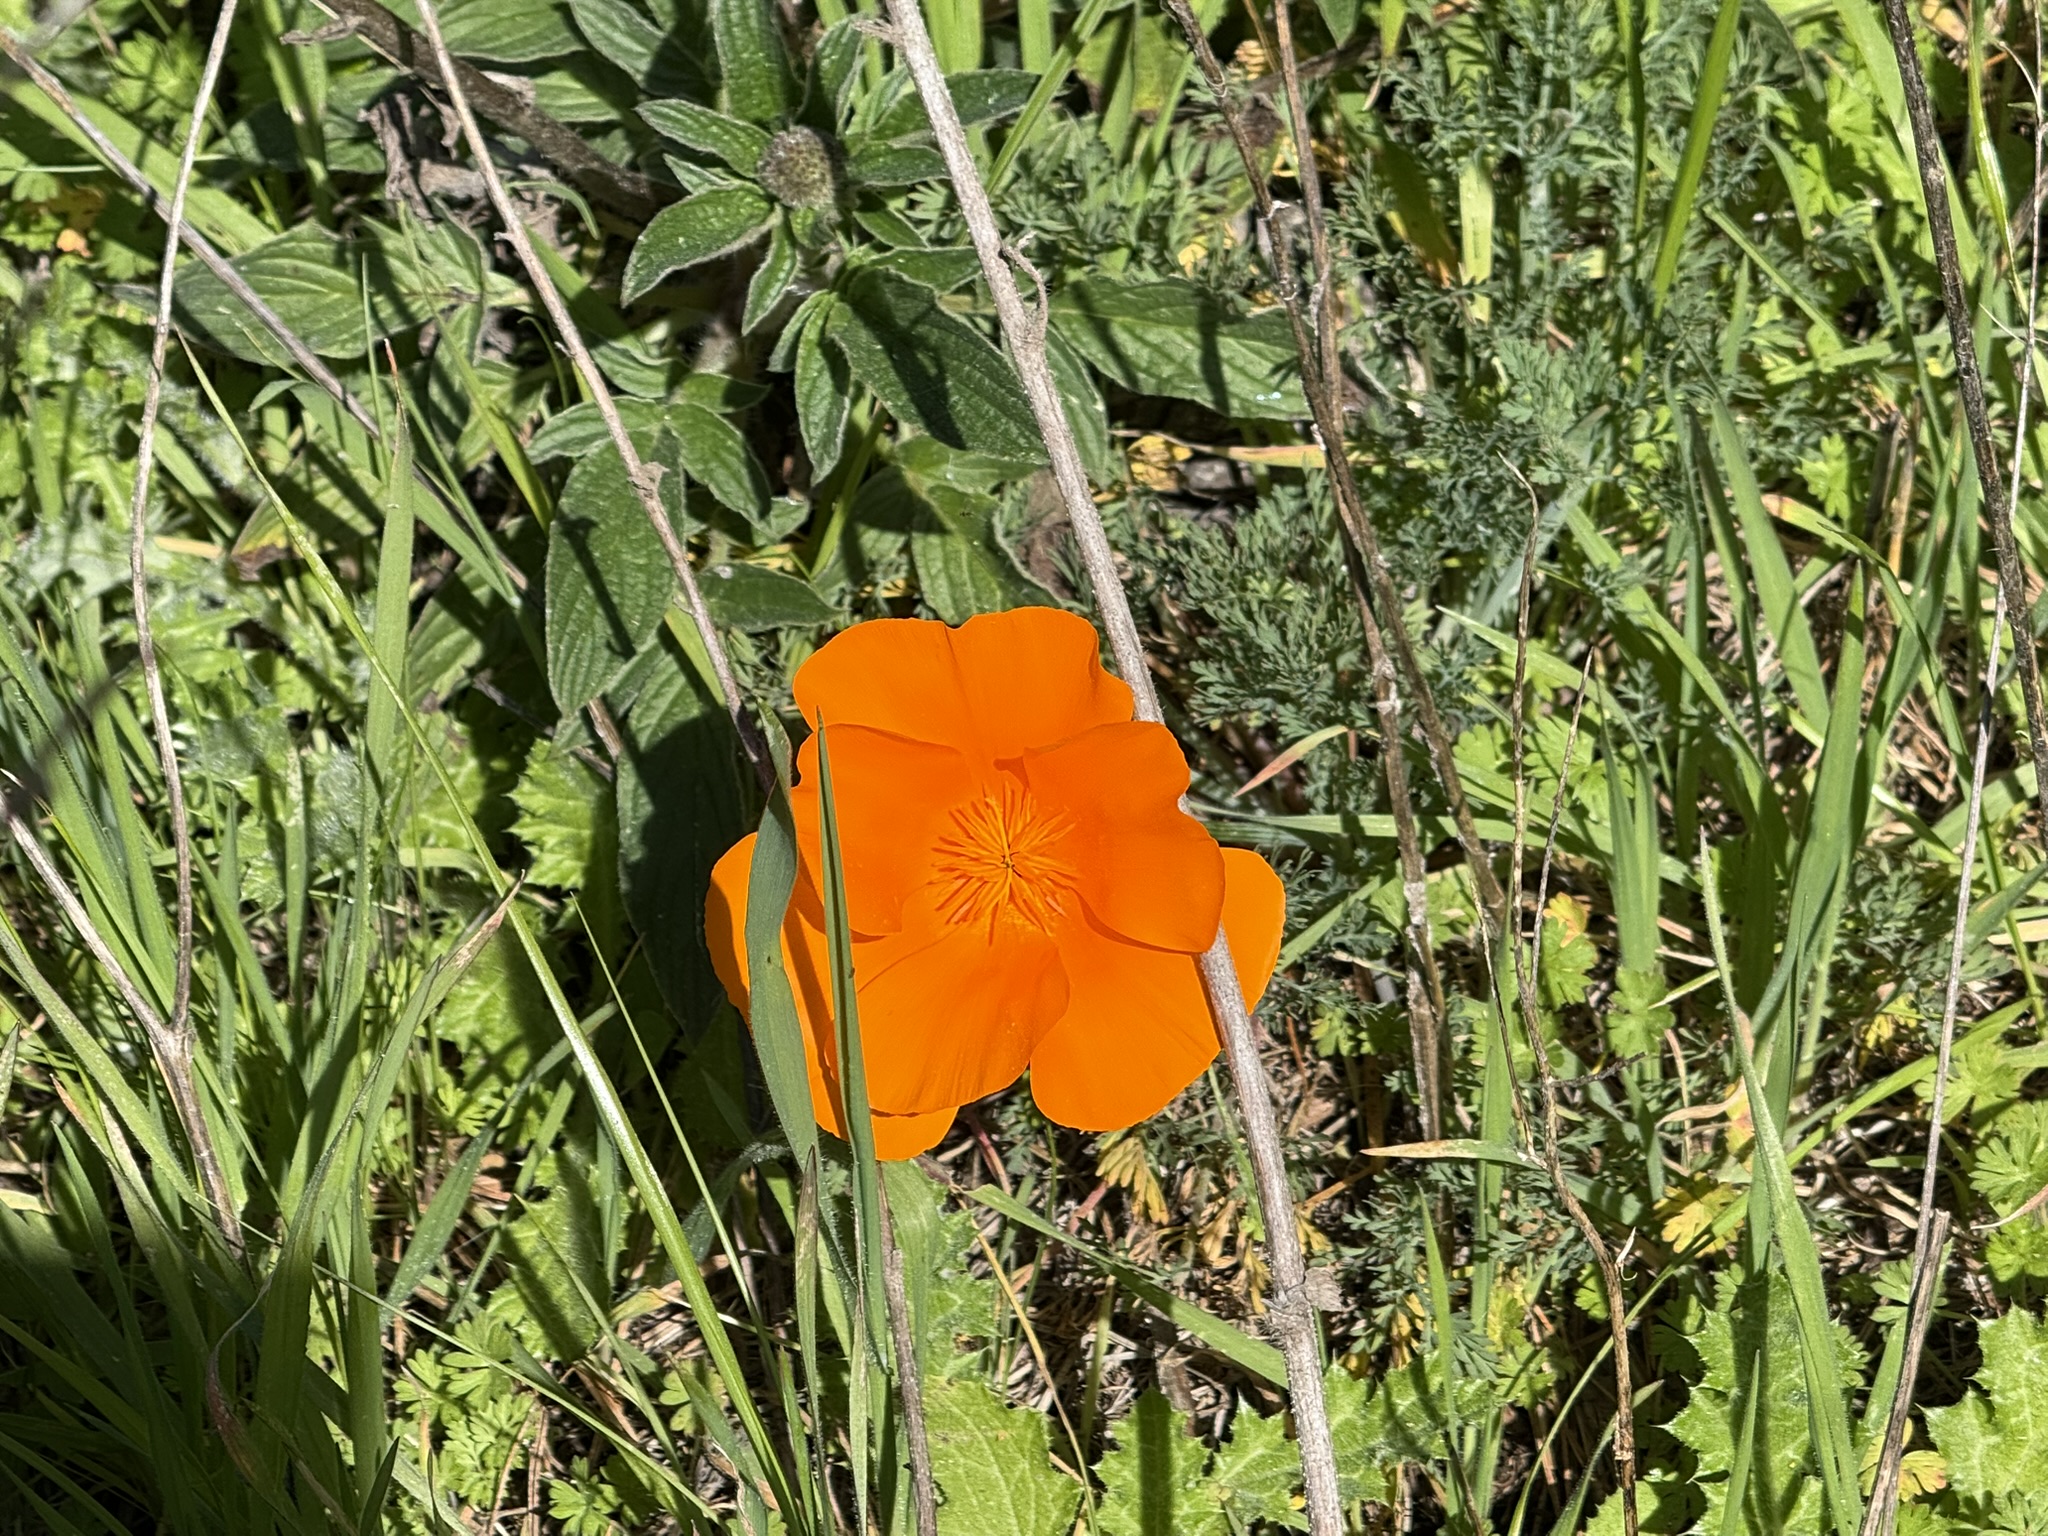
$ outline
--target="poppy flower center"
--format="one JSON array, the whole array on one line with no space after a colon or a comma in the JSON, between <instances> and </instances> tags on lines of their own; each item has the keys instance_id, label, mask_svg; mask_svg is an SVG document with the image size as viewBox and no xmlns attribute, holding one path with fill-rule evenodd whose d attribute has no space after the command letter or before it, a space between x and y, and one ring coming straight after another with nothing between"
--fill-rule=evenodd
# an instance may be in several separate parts
<instances>
[{"instance_id":1,"label":"poppy flower center","mask_svg":"<svg viewBox=\"0 0 2048 1536\"><path fill-rule=\"evenodd\" d=\"M1020 786L1006 783L1000 796L988 794L953 811L953 828L936 842L934 864L940 911L953 923L987 923L992 930L1005 920L1047 931L1067 911L1062 898L1075 887L1076 875L1054 850L1072 828L1065 817L1042 808Z\"/></svg>"}]
</instances>

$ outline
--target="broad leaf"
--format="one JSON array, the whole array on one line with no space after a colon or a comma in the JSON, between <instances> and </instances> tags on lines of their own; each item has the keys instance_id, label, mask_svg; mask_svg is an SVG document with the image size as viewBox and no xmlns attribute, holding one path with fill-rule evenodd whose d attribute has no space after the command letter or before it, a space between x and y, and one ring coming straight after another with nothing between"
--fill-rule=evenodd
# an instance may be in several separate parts
<instances>
[{"instance_id":1,"label":"broad leaf","mask_svg":"<svg viewBox=\"0 0 2048 1536\"><path fill-rule=\"evenodd\" d=\"M639 115L660 134L694 149L714 155L740 174L751 176L771 136L755 125L688 101L679 99L648 102L639 107Z\"/></svg>"},{"instance_id":2,"label":"broad leaf","mask_svg":"<svg viewBox=\"0 0 2048 1536\"><path fill-rule=\"evenodd\" d=\"M948 247L944 248L898 248L876 258L874 264L942 294L958 288L979 274L979 256L972 247Z\"/></svg>"},{"instance_id":3,"label":"broad leaf","mask_svg":"<svg viewBox=\"0 0 2048 1536\"><path fill-rule=\"evenodd\" d=\"M963 126L969 127L1001 120L1022 110L1040 77L1026 70L991 69L955 73L947 76L947 84ZM868 129L868 137L881 143L931 131L930 124L921 99L914 90L903 90Z\"/></svg>"},{"instance_id":4,"label":"broad leaf","mask_svg":"<svg viewBox=\"0 0 2048 1536\"><path fill-rule=\"evenodd\" d=\"M826 316L819 316L806 325L798 341L795 362L795 393L799 422L814 481L827 476L839 460L851 404L852 382L849 366L839 348L822 339L828 327Z\"/></svg>"},{"instance_id":5,"label":"broad leaf","mask_svg":"<svg viewBox=\"0 0 2048 1536\"><path fill-rule=\"evenodd\" d=\"M558 708L570 715L603 692L653 637L674 587L674 575L663 546L627 476L618 452L608 444L581 459L565 484L548 537L545 602L548 681ZM678 526L681 477L676 473L674 440L662 438L668 470L662 480L662 500Z\"/></svg>"},{"instance_id":6,"label":"broad leaf","mask_svg":"<svg viewBox=\"0 0 2048 1536\"><path fill-rule=\"evenodd\" d=\"M1125 473L1123 463L1110 438L1107 411L1098 388L1084 361L1058 330L1048 327L1046 335L1048 361L1079 453L1088 476L1099 488L1115 485Z\"/></svg>"},{"instance_id":7,"label":"broad leaf","mask_svg":"<svg viewBox=\"0 0 2048 1536\"><path fill-rule=\"evenodd\" d=\"M707 72L705 38L691 9L677 8L675 22L659 27L628 0L569 0L571 14L595 55L629 72L643 88L662 94L680 91L708 95L715 83Z\"/></svg>"},{"instance_id":8,"label":"broad leaf","mask_svg":"<svg viewBox=\"0 0 2048 1536\"><path fill-rule=\"evenodd\" d=\"M927 146L871 144L853 153L847 161L847 176L856 186L877 187L907 186L927 181L942 180L947 175L945 163L938 151Z\"/></svg>"},{"instance_id":9,"label":"broad leaf","mask_svg":"<svg viewBox=\"0 0 2048 1536\"><path fill-rule=\"evenodd\" d=\"M742 332L751 333L772 313L798 270L799 252L787 222L778 220L774 228L768 251L749 284L742 320Z\"/></svg>"},{"instance_id":10,"label":"broad leaf","mask_svg":"<svg viewBox=\"0 0 2048 1536\"><path fill-rule=\"evenodd\" d=\"M809 584L794 576L762 566L736 562L723 562L700 569L696 577L712 617L720 624L755 633L787 626L813 626L834 621L838 614Z\"/></svg>"},{"instance_id":11,"label":"broad leaf","mask_svg":"<svg viewBox=\"0 0 2048 1536\"><path fill-rule=\"evenodd\" d=\"M1817 1531L1827 1528L1824 1487L1815 1462L1809 1378L1790 1281L1776 1269L1740 1286L1730 1274L1721 1275L1715 1306L1689 1340L1705 1368L1682 1410L1670 1421L1669 1430L1694 1453L1698 1465L1691 1484L1705 1499L1699 1530L1765 1534ZM1835 1324L1832 1341L1841 1378L1854 1390L1861 1382L1861 1354L1847 1330ZM1746 1441L1745 1476L1740 1508L1727 1512L1732 1477ZM1604 1529L1614 1521L1619 1502L1610 1497L1595 1523Z\"/></svg>"},{"instance_id":12,"label":"broad leaf","mask_svg":"<svg viewBox=\"0 0 2048 1536\"><path fill-rule=\"evenodd\" d=\"M1278 310L1246 318L1231 316L1213 296L1179 278L1127 285L1104 278L1088 278L1064 288L1052 302L1060 334L1097 369L1134 393L1187 398L1233 418L1293 419L1307 414L1298 379L1298 360L1289 323Z\"/></svg>"},{"instance_id":13,"label":"broad leaf","mask_svg":"<svg viewBox=\"0 0 2048 1536\"><path fill-rule=\"evenodd\" d=\"M939 1512L940 1536L1068 1536L1080 1498L1080 1488L1050 1466L1047 1416L1007 1406L978 1380L934 1381L927 1386L926 1409L934 1475L944 1500Z\"/></svg>"},{"instance_id":14,"label":"broad leaf","mask_svg":"<svg viewBox=\"0 0 2048 1536\"><path fill-rule=\"evenodd\" d=\"M571 21L570 7L561 0L446 0L436 10L449 51L459 57L495 63L528 63L566 57L584 50L585 42ZM415 6L401 2L390 6L417 27L420 23Z\"/></svg>"},{"instance_id":15,"label":"broad leaf","mask_svg":"<svg viewBox=\"0 0 2048 1536\"><path fill-rule=\"evenodd\" d=\"M704 485L719 502L759 527L768 516L770 496L766 473L745 438L727 420L702 406L686 401L670 406L664 420L677 442L681 465L690 478Z\"/></svg>"},{"instance_id":16,"label":"broad leaf","mask_svg":"<svg viewBox=\"0 0 2048 1536\"><path fill-rule=\"evenodd\" d=\"M712 864L750 829L749 791L730 718L680 649L664 636L654 654L652 674L620 725L624 752L616 767L615 791L621 888L629 917L644 940L657 983L671 1011L691 1030L702 1028L725 999L703 940L703 910Z\"/></svg>"},{"instance_id":17,"label":"broad leaf","mask_svg":"<svg viewBox=\"0 0 2048 1536\"><path fill-rule=\"evenodd\" d=\"M928 438L912 438L899 447L893 465L868 478L861 487L852 512L858 525L906 532L923 600L944 620L957 625L976 614L1047 602L1047 593L1021 571L995 528L998 500L991 487L1029 467L947 450Z\"/></svg>"},{"instance_id":18,"label":"broad leaf","mask_svg":"<svg viewBox=\"0 0 2048 1536\"><path fill-rule=\"evenodd\" d=\"M360 360L372 341L413 329L451 305L476 302L483 261L471 238L449 223L404 234L373 225L367 238L336 240L314 225L303 225L232 260L233 268L299 338L321 356ZM287 366L288 356L257 317L215 277L195 262L181 270L175 287L179 315L210 347L248 361ZM490 298L498 303L508 296L500 282L490 283Z\"/></svg>"},{"instance_id":19,"label":"broad leaf","mask_svg":"<svg viewBox=\"0 0 2048 1536\"><path fill-rule=\"evenodd\" d=\"M944 309L933 291L883 270L862 267L845 275L827 326L827 336L839 345L854 373L901 419L915 424L949 446L1042 463L1044 452L1028 402L1007 359L961 318Z\"/></svg>"},{"instance_id":20,"label":"broad leaf","mask_svg":"<svg viewBox=\"0 0 2048 1536\"><path fill-rule=\"evenodd\" d=\"M776 18L774 0L710 0L710 14L728 110L734 115L755 123L770 124L788 117L797 104L795 83L789 71L787 55Z\"/></svg>"},{"instance_id":21,"label":"broad leaf","mask_svg":"<svg viewBox=\"0 0 2048 1536\"><path fill-rule=\"evenodd\" d=\"M588 893L608 883L615 840L609 791L597 772L566 749L544 740L533 749L511 797L519 813L510 830L529 848L528 880ZM606 879L596 878L601 864Z\"/></svg>"},{"instance_id":22,"label":"broad leaf","mask_svg":"<svg viewBox=\"0 0 2048 1536\"><path fill-rule=\"evenodd\" d=\"M527 448L528 457L537 464L559 458L580 459L611 441L608 428L595 403L585 402L556 413L536 431ZM663 424L663 408L657 403L639 399L621 398L614 401L630 441L642 455L651 453Z\"/></svg>"},{"instance_id":23,"label":"broad leaf","mask_svg":"<svg viewBox=\"0 0 2048 1536\"><path fill-rule=\"evenodd\" d=\"M1298 1447L1287 1438L1282 1415L1262 1417L1245 1407L1233 1419L1230 1440L1218 1449L1209 1474L1210 1490L1230 1516L1234 1530L1247 1529L1257 1520L1306 1529L1306 1516L1293 1505L1293 1496L1304 1480Z\"/></svg>"},{"instance_id":24,"label":"broad leaf","mask_svg":"<svg viewBox=\"0 0 2048 1536\"><path fill-rule=\"evenodd\" d=\"M1936 1446L1947 1460L1949 1483L1960 1493L1979 1497L2048 1490L2048 1323L2016 1307L2003 1317L1979 1324L1978 1339L1982 1358L1973 1389L1955 1406L1926 1409L1925 1418Z\"/></svg>"},{"instance_id":25,"label":"broad leaf","mask_svg":"<svg viewBox=\"0 0 2048 1536\"><path fill-rule=\"evenodd\" d=\"M646 227L628 259L622 291L624 301L631 303L672 272L716 258L744 246L765 230L775 211L775 204L752 187L731 187L705 192L662 209Z\"/></svg>"},{"instance_id":26,"label":"broad leaf","mask_svg":"<svg viewBox=\"0 0 2048 1536\"><path fill-rule=\"evenodd\" d=\"M1186 1416L1176 1410L1161 1392L1146 1391L1126 1418L1109 1428L1115 1444L1100 1460L1095 1470L1104 1490L1098 1505L1097 1529L1105 1536L1230 1536L1231 1527L1221 1503L1202 1475L1210 1454L1202 1441L1189 1434Z\"/></svg>"}]
</instances>

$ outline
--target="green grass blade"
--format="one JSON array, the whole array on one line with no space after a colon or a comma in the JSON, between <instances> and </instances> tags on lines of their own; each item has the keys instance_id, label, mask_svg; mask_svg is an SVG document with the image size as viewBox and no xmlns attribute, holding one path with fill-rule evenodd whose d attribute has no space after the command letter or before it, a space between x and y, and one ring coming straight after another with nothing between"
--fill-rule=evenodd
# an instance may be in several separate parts
<instances>
[{"instance_id":1,"label":"green grass blade","mask_svg":"<svg viewBox=\"0 0 2048 1536\"><path fill-rule=\"evenodd\" d=\"M991 193L1000 189L1023 149L1032 141L1048 108L1064 86L1075 61L1109 9L1109 0L1088 0L1058 48L1008 134L987 178Z\"/></svg>"},{"instance_id":2,"label":"green grass blade","mask_svg":"<svg viewBox=\"0 0 2048 1536\"><path fill-rule=\"evenodd\" d=\"M869 1493L868 1457L869 1360L888 1361L886 1305L882 1288L882 1232L880 1182L865 1075L850 927L846 911L843 859L838 837L827 722L818 721L822 885L839 1065L840 1110L852 1156L855 1273L848 1278L858 1314L851 1346L850 1437L855 1465L855 1488L860 1527L866 1528Z\"/></svg>"},{"instance_id":3,"label":"green grass blade","mask_svg":"<svg viewBox=\"0 0 2048 1536\"><path fill-rule=\"evenodd\" d=\"M996 1187L985 1185L963 1192L969 1198L1017 1224L1065 1246L1145 1302L1174 1325L1232 1363L1276 1387L1286 1386L1285 1361L1276 1347L1175 1294L1148 1272L1085 1242Z\"/></svg>"},{"instance_id":4,"label":"green grass blade","mask_svg":"<svg viewBox=\"0 0 2048 1536\"><path fill-rule=\"evenodd\" d=\"M1764 621L1801 710L1809 721L1820 722L1828 713L1828 696L1810 626L1781 543L1765 506L1735 420L1719 398L1713 400L1710 417L1712 440L1741 528L1747 570L1754 585Z\"/></svg>"},{"instance_id":5,"label":"green grass blade","mask_svg":"<svg viewBox=\"0 0 2048 1536\"><path fill-rule=\"evenodd\" d=\"M774 1441L760 1417L732 1343L699 1268L679 1216L594 1047L584 1035L546 955L517 904L508 905L506 919L577 1062L601 1121L617 1146L683 1290L684 1300L703 1338L714 1368L725 1384L749 1440L768 1476L776 1507L793 1514L800 1506L782 1475ZM306 528L274 488L239 433L206 371L188 351L192 370L217 414L233 435L245 463L265 493L328 610L369 659L374 683L402 700L400 685L383 667L350 602ZM440 755L433 750L414 711L401 707L400 718L441 785L484 874L503 897L511 888Z\"/></svg>"},{"instance_id":6,"label":"green grass blade","mask_svg":"<svg viewBox=\"0 0 2048 1536\"><path fill-rule=\"evenodd\" d=\"M818 1147L818 1130L812 1100L801 1020L784 962L782 928L799 866L795 832L786 793L779 785L763 812L751 861L745 937L749 956L749 1020L770 1099L799 1168L808 1166Z\"/></svg>"},{"instance_id":7,"label":"green grass blade","mask_svg":"<svg viewBox=\"0 0 2048 1536\"><path fill-rule=\"evenodd\" d=\"M1651 284L1655 309L1661 311L1675 277L1724 91L1742 0L1722 0L1703 62L1673 195L1653 270Z\"/></svg>"},{"instance_id":8,"label":"green grass blade","mask_svg":"<svg viewBox=\"0 0 2048 1536\"><path fill-rule=\"evenodd\" d=\"M1754 1174L1752 1213L1760 1216L1767 1237L1774 1239L1790 1286L1801 1343L1802 1363L1807 1382L1815 1452L1837 1536L1857 1536L1862 1514L1854 1441L1849 1424L1846 1386L1841 1377L1818 1248L1798 1201L1784 1142L1757 1068L1747 1023L1737 1005L1713 874L1702 844L1701 873L1708 930L1731 1021L1734 1051L1754 1122Z\"/></svg>"}]
</instances>

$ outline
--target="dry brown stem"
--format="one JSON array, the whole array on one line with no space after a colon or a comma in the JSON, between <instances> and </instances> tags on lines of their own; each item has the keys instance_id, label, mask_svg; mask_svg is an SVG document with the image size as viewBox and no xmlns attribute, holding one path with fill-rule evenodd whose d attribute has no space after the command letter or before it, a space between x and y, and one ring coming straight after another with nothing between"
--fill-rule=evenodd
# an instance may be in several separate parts
<instances>
[{"instance_id":1,"label":"dry brown stem","mask_svg":"<svg viewBox=\"0 0 2048 1536\"><path fill-rule=\"evenodd\" d=\"M1380 627L1393 641L1393 654L1414 705L1431 760L1441 780L1481 902L1483 929L1498 933L1504 913L1502 891L1480 838L1455 760L1452 741L1407 630L1401 600L1345 450L1343 377L1334 324L1334 272L1320 185L1286 0L1276 2L1276 34L1314 271L1314 326L1304 314L1286 229L1276 222L1275 200L1221 66L1187 0L1161 0L1186 37L1245 166L1275 269L1276 287L1292 325L1315 432L1329 470L1342 527L1364 571Z\"/></svg>"},{"instance_id":2,"label":"dry brown stem","mask_svg":"<svg viewBox=\"0 0 2048 1536\"><path fill-rule=\"evenodd\" d=\"M1407 922L1409 1020L1420 1124L1425 1140L1441 1136L1444 1105L1442 1032L1443 994L1428 921L1426 868L1402 746L1401 709L1397 666L1387 647L1380 616L1391 611L1395 628L1403 627L1398 602L1389 610L1383 600L1376 614L1362 544L1353 531L1356 486L1345 458L1341 414L1331 407L1319 345L1312 337L1302 305L1287 231L1276 225L1276 207L1242 116L1230 98L1221 65L1186 0L1162 0L1187 37L1205 79L1219 105L1252 184L1276 277L1302 366L1304 390L1314 414L1316 435L1332 471L1342 521L1347 533L1345 566L1364 634L1381 730L1383 766L1395 828ZM1497 908L1499 895L1481 884L1482 898Z\"/></svg>"},{"instance_id":3,"label":"dry brown stem","mask_svg":"<svg viewBox=\"0 0 2048 1536\"><path fill-rule=\"evenodd\" d=\"M142 418L138 428L137 462L130 508L129 566L139 657L160 764L165 781L174 852L176 942L172 1009L164 1027L167 1049L156 1050L161 1071L192 1075L193 1037L190 1014L194 943L191 834L183 783L151 623L146 559L149 493L173 303L176 262L197 149L220 72L237 7L236 0L225 0L215 26L190 116L187 133L166 214L167 232ZM185 1128L220 1231L232 1253L243 1253L239 1225L219 1158L203 1116L195 1113ZM187 1081L172 1087L174 1103L198 1105L197 1083Z\"/></svg>"},{"instance_id":4,"label":"dry brown stem","mask_svg":"<svg viewBox=\"0 0 2048 1536\"><path fill-rule=\"evenodd\" d=\"M1045 352L1045 303L1027 312L1009 263L1037 278L1034 269L1004 243L916 0L888 0L893 39L924 104L996 308L998 318L1045 444L1121 675L1132 690L1138 717L1155 722L1163 718L1143 647ZM1202 978L1239 1098L1275 1283L1272 1324L1287 1370L1305 1476L1307 1510L1312 1536L1339 1536L1343 1526L1334 1455L1323 1391L1320 1331L1296 1221L1270 1083L1224 933L1220 931L1200 963Z\"/></svg>"},{"instance_id":5,"label":"dry brown stem","mask_svg":"<svg viewBox=\"0 0 2048 1536\"><path fill-rule=\"evenodd\" d=\"M1533 935L1525 946L1521 935L1520 900L1528 806L1525 764L1525 705L1530 607L1541 507L1532 509L1531 529L1524 550L1518 609L1516 664L1510 708L1515 817L1508 890L1516 897L1507 914L1514 925L1510 943L1523 1024L1537 1068L1543 1111L1543 1133L1538 1150L1557 1197L1594 1256L1608 1309L1617 1397L1613 1439L1624 1531L1630 1536L1639 1532L1632 1371L1628 1345L1628 1310L1618 1260L1572 1188L1562 1163L1558 1084L1539 1013L1536 994L1543 920L1542 893L1548 884L1551 859L1586 692L1583 679L1572 716L1550 818Z\"/></svg>"},{"instance_id":6,"label":"dry brown stem","mask_svg":"<svg viewBox=\"0 0 2048 1536\"><path fill-rule=\"evenodd\" d=\"M564 171L572 182L601 205L643 223L664 203L654 183L634 170L613 163L597 153L581 134L534 107L517 93L458 59L452 65L466 100L498 126L528 143L538 154ZM341 21L376 52L397 67L436 81L443 78L428 40L374 0L314 0L319 8Z\"/></svg>"},{"instance_id":7,"label":"dry brown stem","mask_svg":"<svg viewBox=\"0 0 2048 1536\"><path fill-rule=\"evenodd\" d=\"M1963 286L1960 257L1950 210L1948 175L1907 10L1902 0L1884 0L1887 21L1903 85L1954 358L1956 383L1968 430L1984 508L1996 551L2000 593L2013 626L2015 656L2024 701L2037 798L2048 797L2048 722L2044 714L2038 658L2032 634L2026 586L2002 466L1991 434L1981 369L1974 340L1974 313ZM2048 844L2048 814L2040 819L2044 844Z\"/></svg>"},{"instance_id":8,"label":"dry brown stem","mask_svg":"<svg viewBox=\"0 0 2048 1536\"><path fill-rule=\"evenodd\" d=\"M925 1412L921 1368L906 1290L903 1252L896 1238L884 1180L879 1189L884 1292L896 1362L896 1373L912 1475L912 1490L917 1536L937 1536L937 1501Z\"/></svg>"}]
</instances>

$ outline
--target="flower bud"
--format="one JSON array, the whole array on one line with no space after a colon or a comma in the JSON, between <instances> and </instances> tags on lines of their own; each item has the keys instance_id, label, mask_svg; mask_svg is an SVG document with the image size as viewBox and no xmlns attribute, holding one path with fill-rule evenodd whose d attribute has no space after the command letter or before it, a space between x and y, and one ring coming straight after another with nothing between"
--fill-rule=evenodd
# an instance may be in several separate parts
<instances>
[{"instance_id":1,"label":"flower bud","mask_svg":"<svg viewBox=\"0 0 2048 1536\"><path fill-rule=\"evenodd\" d=\"M762 153L755 173L760 185L784 206L794 209L825 209L834 206L838 197L839 175L835 148L824 136L807 127L792 127L776 134Z\"/></svg>"}]
</instances>

